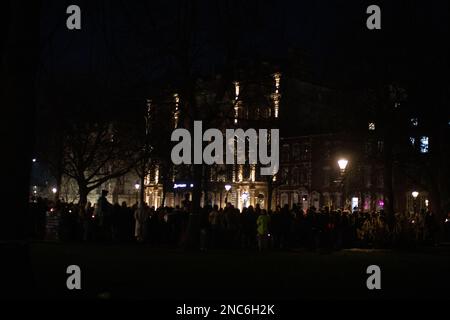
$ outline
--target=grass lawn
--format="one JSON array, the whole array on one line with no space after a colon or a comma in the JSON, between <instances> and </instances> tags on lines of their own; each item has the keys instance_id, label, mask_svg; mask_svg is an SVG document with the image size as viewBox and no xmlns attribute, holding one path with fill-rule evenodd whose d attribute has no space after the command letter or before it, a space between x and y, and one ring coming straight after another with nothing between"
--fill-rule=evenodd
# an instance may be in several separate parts
<instances>
[{"instance_id":1,"label":"grass lawn","mask_svg":"<svg viewBox=\"0 0 450 320\"><path fill-rule=\"evenodd\" d=\"M251 251L231 251L185 252L175 249L152 248L144 245L66 244L34 243L31 247L31 256L36 296L42 298L95 298L102 294L112 298L177 299L209 299L213 300L246 298L263 299L304 299L331 298L335 299L422 298L450 298L450 256L448 248L408 252L381 250L347 250L326 254L298 250L260 253ZM66 287L66 267L73 264L81 266L82 290L69 291ZM366 267L374 264L381 268L381 290L369 291L366 286Z\"/></svg>"}]
</instances>

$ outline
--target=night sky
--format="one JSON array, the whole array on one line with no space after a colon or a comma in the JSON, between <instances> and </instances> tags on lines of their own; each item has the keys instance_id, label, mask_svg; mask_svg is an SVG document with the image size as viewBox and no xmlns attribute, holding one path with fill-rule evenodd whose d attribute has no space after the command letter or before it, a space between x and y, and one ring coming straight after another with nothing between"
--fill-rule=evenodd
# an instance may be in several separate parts
<instances>
[{"instance_id":1,"label":"night sky","mask_svg":"<svg viewBox=\"0 0 450 320\"><path fill-rule=\"evenodd\" d=\"M336 85L357 86L378 77L413 77L414 70L427 67L428 60L444 59L448 51L448 41L444 40L448 34L448 1L330 1L252 1L198 1L195 16L195 37L190 44L195 54L193 61L194 72L200 76L220 72L225 60L227 37L232 37L236 48L234 55L239 60L253 59L282 61L287 58L290 49L300 50L309 56L314 79L320 82ZM172 83L176 83L177 67L171 55L176 47L177 31L176 20L185 1L77 1L44 1L41 30L42 54L38 80L39 106L66 103L84 103L88 100L93 105L123 106L142 103L145 97ZM68 31L65 26L67 15L65 11L69 4L78 4L82 11L82 31ZM370 31L365 27L366 9L369 4L378 4L382 11L382 30Z\"/></svg>"}]
</instances>

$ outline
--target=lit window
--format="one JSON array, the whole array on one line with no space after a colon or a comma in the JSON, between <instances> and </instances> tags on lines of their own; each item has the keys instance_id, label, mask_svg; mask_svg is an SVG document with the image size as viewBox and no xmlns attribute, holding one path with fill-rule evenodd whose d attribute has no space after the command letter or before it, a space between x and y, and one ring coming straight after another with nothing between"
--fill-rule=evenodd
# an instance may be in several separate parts
<instances>
[{"instance_id":1,"label":"lit window","mask_svg":"<svg viewBox=\"0 0 450 320\"><path fill-rule=\"evenodd\" d=\"M375 123L374 122L370 122L368 127L370 131L376 130L375 129Z\"/></svg>"},{"instance_id":2,"label":"lit window","mask_svg":"<svg viewBox=\"0 0 450 320\"><path fill-rule=\"evenodd\" d=\"M414 137L410 137L410 142L413 147L415 144L415 138Z\"/></svg>"},{"instance_id":3,"label":"lit window","mask_svg":"<svg viewBox=\"0 0 450 320\"><path fill-rule=\"evenodd\" d=\"M417 127L418 125L418 118L412 118L411 121L412 126Z\"/></svg>"},{"instance_id":4,"label":"lit window","mask_svg":"<svg viewBox=\"0 0 450 320\"><path fill-rule=\"evenodd\" d=\"M429 148L429 138L426 136L424 136L420 138L420 152L423 153L427 153Z\"/></svg>"}]
</instances>

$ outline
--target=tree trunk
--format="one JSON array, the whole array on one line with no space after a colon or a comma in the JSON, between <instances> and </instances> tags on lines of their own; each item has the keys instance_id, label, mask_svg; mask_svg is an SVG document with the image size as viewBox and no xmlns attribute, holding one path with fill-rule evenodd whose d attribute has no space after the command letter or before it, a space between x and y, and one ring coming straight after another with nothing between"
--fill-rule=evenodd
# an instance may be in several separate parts
<instances>
[{"instance_id":1,"label":"tree trunk","mask_svg":"<svg viewBox=\"0 0 450 320\"><path fill-rule=\"evenodd\" d=\"M270 176L270 178L268 180L268 195L267 204L267 208L268 212L270 209L271 211L272 203L273 187L272 176Z\"/></svg>"},{"instance_id":2,"label":"tree trunk","mask_svg":"<svg viewBox=\"0 0 450 320\"><path fill-rule=\"evenodd\" d=\"M78 182L79 192L79 205L80 213L83 213L86 207L87 203L87 199L89 192L88 188L82 184L83 183Z\"/></svg>"},{"instance_id":3,"label":"tree trunk","mask_svg":"<svg viewBox=\"0 0 450 320\"><path fill-rule=\"evenodd\" d=\"M144 206L145 200L145 174L142 174L140 177L140 181L139 198L139 206L142 207Z\"/></svg>"},{"instance_id":4,"label":"tree trunk","mask_svg":"<svg viewBox=\"0 0 450 320\"><path fill-rule=\"evenodd\" d=\"M59 199L61 199L62 179L62 171L61 166L59 166L57 174L55 178L56 178L56 191L54 200L56 201Z\"/></svg>"}]
</instances>

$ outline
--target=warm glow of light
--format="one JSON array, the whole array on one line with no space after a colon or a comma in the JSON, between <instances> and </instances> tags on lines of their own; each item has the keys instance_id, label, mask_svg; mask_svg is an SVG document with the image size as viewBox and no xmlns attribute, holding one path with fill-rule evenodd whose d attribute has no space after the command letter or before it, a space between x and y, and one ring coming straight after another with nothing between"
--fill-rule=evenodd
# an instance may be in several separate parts
<instances>
[{"instance_id":1,"label":"warm glow of light","mask_svg":"<svg viewBox=\"0 0 450 320\"><path fill-rule=\"evenodd\" d=\"M155 173L155 184L158 184L159 182L159 166L156 166Z\"/></svg>"},{"instance_id":2,"label":"warm glow of light","mask_svg":"<svg viewBox=\"0 0 450 320\"><path fill-rule=\"evenodd\" d=\"M178 127L179 113L179 108L180 98L178 94L176 92L174 95L175 103L174 120L174 125L176 129Z\"/></svg>"},{"instance_id":3,"label":"warm glow of light","mask_svg":"<svg viewBox=\"0 0 450 320\"><path fill-rule=\"evenodd\" d=\"M227 192L231 189L231 185L227 184L226 186L225 184L225 188Z\"/></svg>"},{"instance_id":4,"label":"warm glow of light","mask_svg":"<svg viewBox=\"0 0 450 320\"><path fill-rule=\"evenodd\" d=\"M140 184L136 183L135 185L135 189L138 190L140 189Z\"/></svg>"},{"instance_id":5,"label":"warm glow of light","mask_svg":"<svg viewBox=\"0 0 450 320\"><path fill-rule=\"evenodd\" d=\"M52 188L52 191L55 195L57 192L57 188Z\"/></svg>"},{"instance_id":6,"label":"warm glow of light","mask_svg":"<svg viewBox=\"0 0 450 320\"><path fill-rule=\"evenodd\" d=\"M425 201L425 206L428 207L429 205L429 201L427 198Z\"/></svg>"},{"instance_id":7,"label":"warm glow of light","mask_svg":"<svg viewBox=\"0 0 450 320\"><path fill-rule=\"evenodd\" d=\"M272 98L274 105L274 117L277 118L278 118L279 114L279 108L280 96L281 96L279 92L281 78L281 74L280 73L276 73L272 76L274 77L275 85L275 90L273 94L272 93Z\"/></svg>"},{"instance_id":8,"label":"warm glow of light","mask_svg":"<svg viewBox=\"0 0 450 320\"><path fill-rule=\"evenodd\" d=\"M275 73L274 76L275 84L275 88L278 89L279 89L280 85L281 75L280 73Z\"/></svg>"},{"instance_id":9,"label":"warm glow of light","mask_svg":"<svg viewBox=\"0 0 450 320\"><path fill-rule=\"evenodd\" d=\"M235 100L238 100L239 99L240 89L240 83L237 81L234 82L235 88Z\"/></svg>"},{"instance_id":10,"label":"warm glow of light","mask_svg":"<svg viewBox=\"0 0 450 320\"><path fill-rule=\"evenodd\" d=\"M236 124L238 123L239 109L239 102L236 102L235 105L234 109L235 113L235 117L234 122Z\"/></svg>"},{"instance_id":11,"label":"warm glow of light","mask_svg":"<svg viewBox=\"0 0 450 320\"><path fill-rule=\"evenodd\" d=\"M274 100L274 117L277 118L278 118L279 112L279 102L278 100Z\"/></svg>"},{"instance_id":12,"label":"warm glow of light","mask_svg":"<svg viewBox=\"0 0 450 320\"><path fill-rule=\"evenodd\" d=\"M416 199L418 197L419 193L420 192L414 191L411 193L414 199Z\"/></svg>"},{"instance_id":13,"label":"warm glow of light","mask_svg":"<svg viewBox=\"0 0 450 320\"><path fill-rule=\"evenodd\" d=\"M343 171L345 170L348 164L348 160L346 159L340 159L339 161L338 159L338 164L339 168Z\"/></svg>"},{"instance_id":14,"label":"warm glow of light","mask_svg":"<svg viewBox=\"0 0 450 320\"><path fill-rule=\"evenodd\" d=\"M370 131L374 131L376 127L375 128L375 124L376 123L372 122L370 123L369 124L369 129Z\"/></svg>"}]
</instances>

